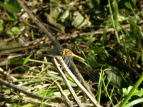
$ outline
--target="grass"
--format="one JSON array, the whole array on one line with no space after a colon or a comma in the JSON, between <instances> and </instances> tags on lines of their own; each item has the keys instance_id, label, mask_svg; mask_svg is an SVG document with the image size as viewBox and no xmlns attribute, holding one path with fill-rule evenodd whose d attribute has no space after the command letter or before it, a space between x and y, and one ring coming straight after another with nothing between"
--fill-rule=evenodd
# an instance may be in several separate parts
<instances>
[{"instance_id":1,"label":"grass","mask_svg":"<svg viewBox=\"0 0 143 107\"><path fill-rule=\"evenodd\" d=\"M104 2L100 0L68 1L55 1L49 2L37 2L31 6L29 4L29 8L38 10L35 13L43 23L47 23L52 26L49 31L58 39L61 45L70 49L77 54L85 58L87 62L81 62L77 60L73 60L84 77L85 81L91 85L94 94L98 103L103 106L122 107L141 106L143 89L142 84L143 77L142 73L143 69L143 50L142 46L143 40L142 17L142 9L139 8L140 3L136 0L133 2L126 1L108 0ZM1 31L0 34L0 41L4 41L0 43L1 60L6 59L0 66L0 77L5 80L5 76L9 76L8 80L19 86L38 94L48 97L60 97L62 96L56 84L57 81L62 88L64 93L68 96L71 101L74 101L67 87L58 72L58 70L53 63L52 59L47 50L51 50L52 45L39 29L37 29L29 17L22 22L17 20L22 16L17 16L16 13L23 14L19 10L19 5L15 5L10 2L0 3L3 8L1 13L9 15L4 19L2 16L0 26ZM49 100L45 101L37 100L37 103L33 100L30 102L26 100L27 96L15 94L17 92L1 85L0 98L0 105L10 104L10 106L17 106L21 107L26 106L38 106L42 107L47 106L52 106L60 104L59 102L56 103ZM68 80L82 103L91 104L91 102L84 99L86 98L74 81L67 75ZM53 22L47 20L45 13L51 18ZM13 5L16 11L9 11ZM32 3L35 1L30 1L26 3ZM29 46L29 48L22 48L25 46ZM5 97L9 94L9 98ZM13 1L17 4L15 0Z\"/></svg>"},{"instance_id":2,"label":"grass","mask_svg":"<svg viewBox=\"0 0 143 107\"><path fill-rule=\"evenodd\" d=\"M129 100L133 95L136 90L137 90L138 86L142 83L143 79L143 74L133 86L132 88L127 95L124 100L121 104L121 105L119 106L124 107ZM132 106L133 106L133 105L132 104Z\"/></svg>"}]
</instances>

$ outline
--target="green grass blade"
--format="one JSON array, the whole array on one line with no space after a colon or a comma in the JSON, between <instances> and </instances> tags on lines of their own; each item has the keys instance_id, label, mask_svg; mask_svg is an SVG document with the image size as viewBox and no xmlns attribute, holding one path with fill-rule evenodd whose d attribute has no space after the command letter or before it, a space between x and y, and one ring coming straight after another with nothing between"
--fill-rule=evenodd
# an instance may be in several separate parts
<instances>
[{"instance_id":1,"label":"green grass blade","mask_svg":"<svg viewBox=\"0 0 143 107\"><path fill-rule=\"evenodd\" d=\"M97 95L97 101L100 105L101 96L101 93L104 79L104 71L101 69L99 80L98 88Z\"/></svg>"},{"instance_id":2,"label":"green grass blade","mask_svg":"<svg viewBox=\"0 0 143 107\"><path fill-rule=\"evenodd\" d=\"M124 106L125 107L130 107L140 103L143 103L143 98L139 98L139 99L133 101Z\"/></svg>"},{"instance_id":3,"label":"green grass blade","mask_svg":"<svg viewBox=\"0 0 143 107\"><path fill-rule=\"evenodd\" d=\"M121 104L120 107L124 107L125 105L129 100L130 99L137 88L142 82L143 80L143 73L142 75L134 85L129 93Z\"/></svg>"}]
</instances>

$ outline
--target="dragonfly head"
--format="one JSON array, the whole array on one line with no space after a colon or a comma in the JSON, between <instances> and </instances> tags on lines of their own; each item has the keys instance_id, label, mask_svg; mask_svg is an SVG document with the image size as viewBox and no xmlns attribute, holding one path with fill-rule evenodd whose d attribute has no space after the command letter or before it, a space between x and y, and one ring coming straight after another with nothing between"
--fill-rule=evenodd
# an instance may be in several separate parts
<instances>
[{"instance_id":1,"label":"dragonfly head","mask_svg":"<svg viewBox=\"0 0 143 107\"><path fill-rule=\"evenodd\" d=\"M85 59L75 54L69 49L63 49L60 51L60 55L65 56L69 56L78 58L84 61L85 61Z\"/></svg>"},{"instance_id":2,"label":"dragonfly head","mask_svg":"<svg viewBox=\"0 0 143 107\"><path fill-rule=\"evenodd\" d=\"M61 49L60 51L60 55L64 55L65 54L64 49Z\"/></svg>"},{"instance_id":3,"label":"dragonfly head","mask_svg":"<svg viewBox=\"0 0 143 107\"><path fill-rule=\"evenodd\" d=\"M72 56L72 51L68 49L63 49L60 51L60 55L71 56Z\"/></svg>"}]
</instances>

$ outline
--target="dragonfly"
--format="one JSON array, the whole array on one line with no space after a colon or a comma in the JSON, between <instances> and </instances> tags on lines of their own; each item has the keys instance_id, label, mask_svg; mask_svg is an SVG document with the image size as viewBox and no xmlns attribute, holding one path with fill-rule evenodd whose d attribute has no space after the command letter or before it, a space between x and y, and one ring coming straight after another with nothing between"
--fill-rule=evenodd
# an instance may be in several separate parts
<instances>
[{"instance_id":1,"label":"dragonfly","mask_svg":"<svg viewBox=\"0 0 143 107\"><path fill-rule=\"evenodd\" d=\"M60 52L61 55L64 56L68 56L72 58L73 57L75 57L83 61L85 61L85 59L75 54L69 49L62 49Z\"/></svg>"},{"instance_id":2,"label":"dragonfly","mask_svg":"<svg viewBox=\"0 0 143 107\"><path fill-rule=\"evenodd\" d=\"M63 49L60 51L60 55L62 55L65 62L68 66L69 68L71 64L70 65L70 61L73 61L73 57L75 57L83 61L85 61L85 59L75 54L69 49Z\"/></svg>"}]
</instances>

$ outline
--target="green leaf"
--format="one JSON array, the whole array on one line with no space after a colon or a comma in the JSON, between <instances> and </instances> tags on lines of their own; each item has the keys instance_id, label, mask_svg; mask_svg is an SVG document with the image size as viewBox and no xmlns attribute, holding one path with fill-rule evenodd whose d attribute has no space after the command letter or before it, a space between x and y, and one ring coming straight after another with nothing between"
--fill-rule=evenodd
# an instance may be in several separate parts
<instances>
[{"instance_id":1,"label":"green leaf","mask_svg":"<svg viewBox=\"0 0 143 107\"><path fill-rule=\"evenodd\" d=\"M73 26L75 27L79 27L82 22L84 21L84 17L77 11L73 14L75 14L75 17L72 23Z\"/></svg>"},{"instance_id":2,"label":"green leaf","mask_svg":"<svg viewBox=\"0 0 143 107\"><path fill-rule=\"evenodd\" d=\"M84 19L84 18L77 10L74 14L75 17L74 18L72 22L72 25L75 27L79 28L86 25L91 25L91 23L88 19Z\"/></svg>"},{"instance_id":3,"label":"green leaf","mask_svg":"<svg viewBox=\"0 0 143 107\"><path fill-rule=\"evenodd\" d=\"M62 22L64 22L67 17L69 16L70 12L70 10L69 9L65 10L65 12L60 16L59 20Z\"/></svg>"},{"instance_id":4,"label":"green leaf","mask_svg":"<svg viewBox=\"0 0 143 107\"><path fill-rule=\"evenodd\" d=\"M132 9L131 3L129 1L125 1L127 2L124 2L125 7L131 9Z\"/></svg>"},{"instance_id":5,"label":"green leaf","mask_svg":"<svg viewBox=\"0 0 143 107\"><path fill-rule=\"evenodd\" d=\"M9 2L5 3L7 2L4 3L0 1L0 6L1 6L7 10L9 12L14 13L18 13L20 11L20 7L17 1L18 0L9 0Z\"/></svg>"},{"instance_id":6,"label":"green leaf","mask_svg":"<svg viewBox=\"0 0 143 107\"><path fill-rule=\"evenodd\" d=\"M27 63L32 55L30 55L26 57L23 63L23 65Z\"/></svg>"},{"instance_id":7,"label":"green leaf","mask_svg":"<svg viewBox=\"0 0 143 107\"><path fill-rule=\"evenodd\" d=\"M33 107L36 106L36 104L34 103L24 103L26 104L20 105L20 107ZM19 106L18 104L16 107L19 107ZM37 105L37 106L38 106L39 105Z\"/></svg>"},{"instance_id":8,"label":"green leaf","mask_svg":"<svg viewBox=\"0 0 143 107\"><path fill-rule=\"evenodd\" d=\"M6 33L12 36L17 35L20 31L21 30L17 27L12 27L11 29L6 31Z\"/></svg>"},{"instance_id":9,"label":"green leaf","mask_svg":"<svg viewBox=\"0 0 143 107\"><path fill-rule=\"evenodd\" d=\"M13 36L13 32L9 30L8 30L5 32L9 35Z\"/></svg>"},{"instance_id":10,"label":"green leaf","mask_svg":"<svg viewBox=\"0 0 143 107\"><path fill-rule=\"evenodd\" d=\"M107 80L113 84L115 86L119 88L128 87L130 84L130 82L126 80L124 76L123 77L123 73L122 75L121 72L116 68L111 66L109 67L107 68L109 69L105 69L105 73L107 74Z\"/></svg>"},{"instance_id":11,"label":"green leaf","mask_svg":"<svg viewBox=\"0 0 143 107\"><path fill-rule=\"evenodd\" d=\"M95 61L93 60L88 60L89 63L91 67L96 68L102 67L101 66L101 65Z\"/></svg>"},{"instance_id":12,"label":"green leaf","mask_svg":"<svg viewBox=\"0 0 143 107\"><path fill-rule=\"evenodd\" d=\"M3 24L4 22L1 18L0 21L0 31L4 30L3 29Z\"/></svg>"},{"instance_id":13,"label":"green leaf","mask_svg":"<svg viewBox=\"0 0 143 107\"><path fill-rule=\"evenodd\" d=\"M16 35L20 32L20 29L17 27L12 27L11 31Z\"/></svg>"},{"instance_id":14,"label":"green leaf","mask_svg":"<svg viewBox=\"0 0 143 107\"><path fill-rule=\"evenodd\" d=\"M18 17L14 14L9 12L8 13L8 17L7 17L9 21L13 21L17 20Z\"/></svg>"},{"instance_id":15,"label":"green leaf","mask_svg":"<svg viewBox=\"0 0 143 107\"><path fill-rule=\"evenodd\" d=\"M116 0L114 0L113 3L114 15L113 14L114 19L115 23L114 21L115 25L116 30L119 25L118 20L118 16L117 18L118 14L118 5Z\"/></svg>"},{"instance_id":16,"label":"green leaf","mask_svg":"<svg viewBox=\"0 0 143 107\"><path fill-rule=\"evenodd\" d=\"M124 8L130 11L130 13L132 9L132 5L130 4L134 4L136 0L119 0L118 5L120 5L120 7Z\"/></svg>"},{"instance_id":17,"label":"green leaf","mask_svg":"<svg viewBox=\"0 0 143 107\"><path fill-rule=\"evenodd\" d=\"M14 65L21 65L23 62L24 61L20 58L13 58L9 60L10 63Z\"/></svg>"},{"instance_id":18,"label":"green leaf","mask_svg":"<svg viewBox=\"0 0 143 107\"><path fill-rule=\"evenodd\" d=\"M121 103L120 107L125 107L125 105L133 95L134 93L142 82L143 80L143 75L141 75L139 79L137 81L133 86L129 93L125 98L123 102Z\"/></svg>"}]
</instances>

